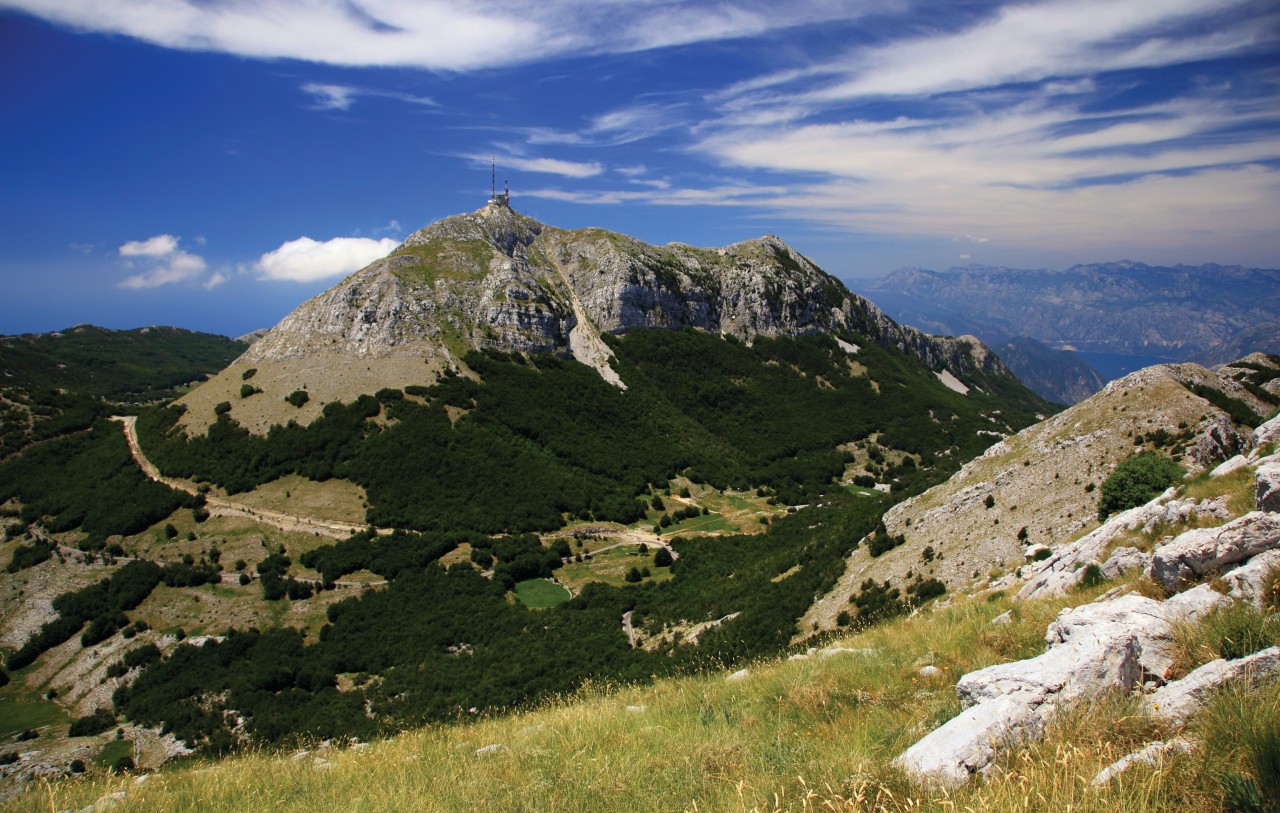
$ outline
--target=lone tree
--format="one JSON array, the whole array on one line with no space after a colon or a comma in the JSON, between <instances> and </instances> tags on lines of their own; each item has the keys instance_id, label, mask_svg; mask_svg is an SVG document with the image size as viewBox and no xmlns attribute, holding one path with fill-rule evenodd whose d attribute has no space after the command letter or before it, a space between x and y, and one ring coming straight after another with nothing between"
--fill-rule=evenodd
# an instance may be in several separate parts
<instances>
[{"instance_id":1,"label":"lone tree","mask_svg":"<svg viewBox=\"0 0 1280 813\"><path fill-rule=\"evenodd\" d=\"M654 558L654 567L668 567L672 565L673 561L672 555L668 549L664 547L659 548Z\"/></svg>"},{"instance_id":2,"label":"lone tree","mask_svg":"<svg viewBox=\"0 0 1280 813\"><path fill-rule=\"evenodd\" d=\"M1113 514L1144 504L1181 479L1184 473L1183 468L1167 457L1151 452L1142 452L1121 462L1108 478L1101 484L1101 496L1098 515L1101 521Z\"/></svg>"}]
</instances>

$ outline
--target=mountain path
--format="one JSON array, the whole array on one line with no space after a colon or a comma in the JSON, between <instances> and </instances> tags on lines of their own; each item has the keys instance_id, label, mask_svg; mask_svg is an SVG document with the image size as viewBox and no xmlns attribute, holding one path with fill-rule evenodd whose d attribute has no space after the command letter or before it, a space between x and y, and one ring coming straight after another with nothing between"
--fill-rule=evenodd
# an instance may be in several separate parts
<instances>
[{"instance_id":1,"label":"mountain path","mask_svg":"<svg viewBox=\"0 0 1280 813\"><path fill-rule=\"evenodd\" d=\"M287 512L253 507L230 499L205 495L206 507L210 514L216 516L236 516L248 518L290 532L311 532L337 539L345 539L353 534L366 530L370 526L363 524L353 524ZM145 455L139 445L136 428L136 416L113 416L112 420L119 421L122 425L132 457L149 479L180 491L194 495L200 492L191 482L163 476L158 469ZM378 535L390 535L393 529L377 528Z\"/></svg>"}]
</instances>

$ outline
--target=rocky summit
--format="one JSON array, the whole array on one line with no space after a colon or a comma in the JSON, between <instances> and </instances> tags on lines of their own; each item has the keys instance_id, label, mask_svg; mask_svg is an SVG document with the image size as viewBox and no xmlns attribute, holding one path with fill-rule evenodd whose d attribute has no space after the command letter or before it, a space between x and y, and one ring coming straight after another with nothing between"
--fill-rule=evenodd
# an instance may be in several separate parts
<instances>
[{"instance_id":1,"label":"rocky summit","mask_svg":"<svg viewBox=\"0 0 1280 813\"><path fill-rule=\"evenodd\" d=\"M255 369L254 385L280 395L256 402L263 406L298 388L310 391L312 407L290 418L312 420L326 401L343 400L384 387L428 382L445 370L465 371L464 355L475 348L558 354L594 367L608 382L625 389L626 383L609 364L613 353L601 336L640 328L667 329L692 328L749 342L758 336L790 336L851 330L919 356L953 390L984 385L973 374L1014 378L998 358L974 337L940 338L897 324L773 234L710 250L677 243L658 246L598 228L566 230L545 225L497 201L476 211L449 217L412 233L396 250L299 307L259 340L210 386L186 399L196 424L214 402L233 397L246 370ZM239 421L259 431L279 420L276 415L240 410Z\"/></svg>"}]
</instances>

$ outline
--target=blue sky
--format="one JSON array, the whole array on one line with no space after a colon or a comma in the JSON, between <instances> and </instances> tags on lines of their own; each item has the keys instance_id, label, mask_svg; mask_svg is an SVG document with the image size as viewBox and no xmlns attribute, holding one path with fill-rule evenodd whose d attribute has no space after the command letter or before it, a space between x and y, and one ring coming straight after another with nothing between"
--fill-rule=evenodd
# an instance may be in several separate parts
<instances>
[{"instance_id":1,"label":"blue sky","mask_svg":"<svg viewBox=\"0 0 1280 813\"><path fill-rule=\"evenodd\" d=\"M1106 260L1280 267L1280 12L1273 0L1050 0L1023 3L829 0L694 2L658 0L0 0L0 333L54 330L85 321L117 328L163 323L233 335L272 325L298 304L385 252L417 227L484 204L492 154L519 210L558 227L602 226L657 243L676 241L712 246L775 232L838 277L879 276L901 266L940 268L971 263L1054 268Z\"/></svg>"}]
</instances>

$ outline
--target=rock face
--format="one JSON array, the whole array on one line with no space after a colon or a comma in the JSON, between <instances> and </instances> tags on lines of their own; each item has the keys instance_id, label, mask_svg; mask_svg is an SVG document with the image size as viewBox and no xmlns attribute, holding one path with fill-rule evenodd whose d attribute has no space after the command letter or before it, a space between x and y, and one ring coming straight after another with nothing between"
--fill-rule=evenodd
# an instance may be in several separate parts
<instances>
[{"instance_id":1,"label":"rock face","mask_svg":"<svg viewBox=\"0 0 1280 813\"><path fill-rule=\"evenodd\" d=\"M964 711L914 744L894 762L924 783L955 787L968 781L974 773L988 774L1000 752L1022 741L1041 737L1049 721L1064 705L1099 696L1107 691L1129 691L1148 680L1163 685L1144 700L1152 713L1180 727L1203 702L1209 691L1231 682L1253 682L1280 673L1280 650L1275 647L1235 661L1216 661L1201 667L1179 681L1165 683L1172 665L1174 623L1199 615L1227 600L1204 585L1164 603L1133 594L1062 611L1046 632L1047 651L1034 658L991 666L962 676L956 687Z\"/></svg>"},{"instance_id":2,"label":"rock face","mask_svg":"<svg viewBox=\"0 0 1280 813\"><path fill-rule=\"evenodd\" d=\"M973 386L972 374L978 371L1013 378L998 358L973 337L937 338L898 324L773 235L713 250L672 243L661 247L599 229L563 230L544 225L505 206L491 204L475 212L447 218L412 234L389 256L374 263L296 309L238 359L241 364L257 364L333 354L372 360L400 354L444 358L453 366L471 347L568 355L596 367L608 380L609 350L599 337L640 328L694 328L750 341L757 336L788 336L853 329L879 342L912 351L936 372L946 370Z\"/></svg>"},{"instance_id":3,"label":"rock face","mask_svg":"<svg viewBox=\"0 0 1280 813\"><path fill-rule=\"evenodd\" d=\"M1228 567L1245 561L1280 544L1280 515L1261 512L1253 512L1218 528L1194 529L1186 532L1169 542L1158 546L1153 555L1150 572L1152 579L1170 592L1174 592L1182 583L1218 573Z\"/></svg>"},{"instance_id":4,"label":"rock face","mask_svg":"<svg viewBox=\"0 0 1280 813\"><path fill-rule=\"evenodd\" d=\"M1146 697L1144 703L1150 713L1175 725L1184 725L1191 714L1203 704L1209 693L1229 683L1246 683L1255 684L1265 679L1280 675L1280 647L1272 647L1235 660L1218 659L1196 669L1182 679L1162 687Z\"/></svg>"},{"instance_id":5,"label":"rock face","mask_svg":"<svg viewBox=\"0 0 1280 813\"><path fill-rule=\"evenodd\" d=\"M1280 512L1280 462L1271 462L1259 466L1256 473L1255 488L1255 499L1258 510L1270 512Z\"/></svg>"}]
</instances>

